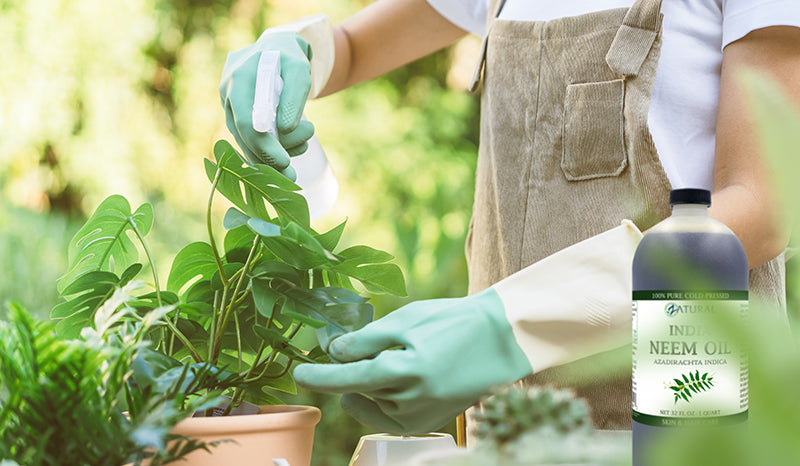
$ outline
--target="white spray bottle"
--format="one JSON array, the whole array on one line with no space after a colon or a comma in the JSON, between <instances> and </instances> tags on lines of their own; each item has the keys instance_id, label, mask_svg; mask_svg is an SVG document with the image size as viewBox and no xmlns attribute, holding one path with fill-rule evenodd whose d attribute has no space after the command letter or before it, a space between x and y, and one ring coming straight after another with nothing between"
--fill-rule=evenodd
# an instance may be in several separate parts
<instances>
[{"instance_id":1,"label":"white spray bottle","mask_svg":"<svg viewBox=\"0 0 800 466\"><path fill-rule=\"evenodd\" d=\"M325 154L315 135L308 140L308 147L307 152L291 158L291 165L297 173L297 184L302 188L301 192L308 201L311 219L315 219L326 213L333 205L338 195L339 185ZM263 51L259 60L257 71L253 110L253 127L256 131L269 133L277 138L276 114L280 96L283 86L283 81L280 77L280 51Z\"/></svg>"}]
</instances>

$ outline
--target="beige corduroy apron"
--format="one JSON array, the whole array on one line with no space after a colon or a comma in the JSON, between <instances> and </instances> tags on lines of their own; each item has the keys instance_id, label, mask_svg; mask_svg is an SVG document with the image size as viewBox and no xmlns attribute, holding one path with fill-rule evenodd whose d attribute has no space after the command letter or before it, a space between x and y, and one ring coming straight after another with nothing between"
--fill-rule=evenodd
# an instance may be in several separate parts
<instances>
[{"instance_id":1,"label":"beige corduroy apron","mask_svg":"<svg viewBox=\"0 0 800 466\"><path fill-rule=\"evenodd\" d=\"M622 219L631 219L643 232L671 214L668 199L671 188L648 129L647 117L662 40L661 0L637 0L630 9L613 9L543 22L517 21L496 19L505 0L491 0L481 59L472 82L475 89L483 73L481 132L473 216L466 244L470 281L470 293L474 293L555 252L619 225ZM631 429L631 373L610 374L585 369L601 366L608 354L601 354L575 363L548 369L525 379L525 383L570 386L590 403L594 425L601 429ZM750 289L780 308L785 308L782 256L751 272Z\"/></svg>"}]
</instances>

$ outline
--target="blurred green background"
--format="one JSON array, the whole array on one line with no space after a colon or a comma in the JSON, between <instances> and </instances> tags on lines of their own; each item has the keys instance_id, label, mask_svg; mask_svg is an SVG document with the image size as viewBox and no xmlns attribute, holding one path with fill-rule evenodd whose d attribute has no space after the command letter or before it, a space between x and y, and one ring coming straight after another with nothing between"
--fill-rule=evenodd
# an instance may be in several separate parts
<instances>
[{"instance_id":1,"label":"blurred green background","mask_svg":"<svg viewBox=\"0 0 800 466\"><path fill-rule=\"evenodd\" d=\"M370 2L351 0L171 0L80 0L0 0L0 37L4 38L3 65L0 69L0 207L0 303L15 298L44 318L56 301L55 279L66 269L66 245L78 227L103 198L117 192L135 203L152 202L157 220L149 240L165 277L175 251L189 242L203 237L203 216L209 185L201 164L218 138L229 138L216 89L227 52L251 44L265 28L324 11L337 23ZM469 37L450 48L373 81L308 104L306 112L340 182L340 196L332 211L316 222L322 230L349 219L344 244L365 243L394 253L408 280L408 299L373 298L379 316L411 300L465 295L467 279L463 248L472 202L478 131L478 98L464 91L478 53L479 38ZM368 431L340 411L337 398L304 392L284 401L318 405L324 412L317 433L313 465L345 465L360 436ZM790 261L790 309L797 309L796 274Z\"/></svg>"},{"instance_id":2,"label":"blurred green background","mask_svg":"<svg viewBox=\"0 0 800 466\"><path fill-rule=\"evenodd\" d=\"M4 37L3 62L0 72L0 263L4 272L0 281L0 303L14 298L44 318L56 301L55 281L66 268L66 246L73 233L104 197L114 193L124 194L134 204L151 202L157 219L149 240L164 277L178 248L204 237L204 210L210 186L201 166L218 138L232 139L226 130L217 87L227 52L251 44L265 28L324 11L337 23L370 2L345 0L294 1L290 0L127 0L110 2L102 0L4 0L0 2L0 37ZM348 219L344 244L367 244L393 253L407 277L408 299L373 298L379 316L411 300L465 295L467 276L463 248L472 202L478 131L478 98L465 92L480 41L472 36L454 47L368 83L308 104L306 111L339 181L341 193L333 209L315 223L322 231ZM360 436L368 431L339 410L338 398L303 392L284 401L317 405L323 409L323 420L317 431L314 465L345 465Z\"/></svg>"}]
</instances>

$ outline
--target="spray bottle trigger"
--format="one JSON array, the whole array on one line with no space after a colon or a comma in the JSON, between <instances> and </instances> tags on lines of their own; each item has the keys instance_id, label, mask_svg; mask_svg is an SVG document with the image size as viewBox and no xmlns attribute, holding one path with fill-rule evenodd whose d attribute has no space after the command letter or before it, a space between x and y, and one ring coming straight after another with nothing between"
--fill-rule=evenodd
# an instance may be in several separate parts
<instances>
[{"instance_id":1,"label":"spray bottle trigger","mask_svg":"<svg viewBox=\"0 0 800 466\"><path fill-rule=\"evenodd\" d=\"M281 69L280 64L280 51L262 51L258 62L252 116L254 130L264 133L268 133L277 138L277 109L281 92L283 87L283 81L280 76Z\"/></svg>"}]
</instances>

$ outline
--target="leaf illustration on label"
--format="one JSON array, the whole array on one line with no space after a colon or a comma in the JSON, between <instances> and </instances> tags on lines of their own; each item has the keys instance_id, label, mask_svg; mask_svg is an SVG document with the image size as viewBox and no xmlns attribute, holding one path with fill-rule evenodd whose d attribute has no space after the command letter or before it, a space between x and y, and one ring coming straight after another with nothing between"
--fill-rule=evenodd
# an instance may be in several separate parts
<instances>
[{"instance_id":1,"label":"leaf illustration on label","mask_svg":"<svg viewBox=\"0 0 800 466\"><path fill-rule=\"evenodd\" d=\"M689 402L693 395L709 390L714 387L713 376L710 376L707 372L701 375L698 370L693 373L683 374L678 378L673 379L673 381L668 383L667 387L674 392L674 400L675 404L682 400Z\"/></svg>"}]
</instances>

